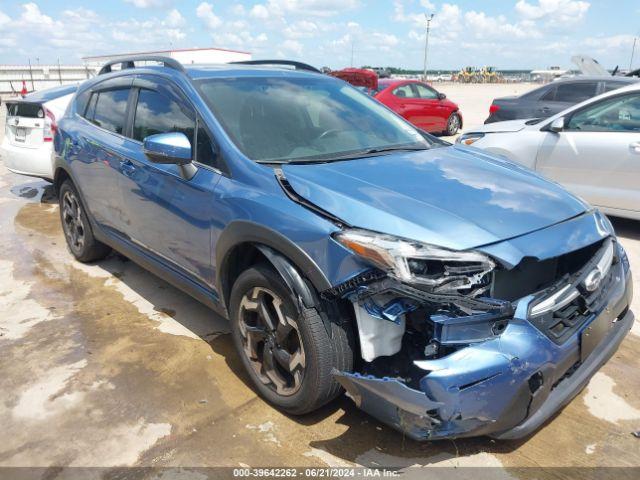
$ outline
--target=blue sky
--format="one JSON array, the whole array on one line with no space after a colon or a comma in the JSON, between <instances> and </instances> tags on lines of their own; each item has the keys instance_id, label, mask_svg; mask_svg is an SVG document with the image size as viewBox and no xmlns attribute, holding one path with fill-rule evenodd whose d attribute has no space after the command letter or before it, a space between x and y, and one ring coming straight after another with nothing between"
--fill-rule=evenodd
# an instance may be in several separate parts
<instances>
[{"instance_id":1,"label":"blue sky","mask_svg":"<svg viewBox=\"0 0 640 480\"><path fill-rule=\"evenodd\" d=\"M205 1L141 0L104 0L99 2L71 0L0 0L0 63L26 63L28 58L41 63L79 63L81 56L155 49L214 46L253 52L254 58L284 57L303 60L318 66L342 67L350 65L352 45L356 65L395 66L421 69L424 43L424 12L435 13L430 40L429 68L460 68L465 65L493 65L499 68L541 68L553 65L570 66L569 56L578 53L594 56L606 67L629 66L633 37L640 34L640 3L636 0L486 0L482 1L388 0L211 0ZM634 65L640 68L640 41Z\"/></svg>"}]
</instances>

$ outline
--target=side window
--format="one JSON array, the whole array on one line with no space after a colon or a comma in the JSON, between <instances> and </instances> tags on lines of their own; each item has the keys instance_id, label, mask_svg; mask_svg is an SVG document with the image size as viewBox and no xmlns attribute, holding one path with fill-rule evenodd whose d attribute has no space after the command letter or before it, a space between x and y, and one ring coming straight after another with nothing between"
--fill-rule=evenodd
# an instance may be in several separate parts
<instances>
[{"instance_id":1,"label":"side window","mask_svg":"<svg viewBox=\"0 0 640 480\"><path fill-rule=\"evenodd\" d=\"M592 132L640 132L640 94L631 94L633 95L620 96L604 100L583 109L575 113L570 119L567 126L567 130Z\"/></svg>"},{"instance_id":2,"label":"side window","mask_svg":"<svg viewBox=\"0 0 640 480\"><path fill-rule=\"evenodd\" d=\"M555 100L561 102L578 103L593 97L596 93L597 86L597 82L581 82L577 83L564 83L557 86Z\"/></svg>"},{"instance_id":3,"label":"side window","mask_svg":"<svg viewBox=\"0 0 640 480\"><path fill-rule=\"evenodd\" d=\"M615 90L622 87L629 84L625 83L622 83L618 82L606 81L604 87L604 92Z\"/></svg>"},{"instance_id":4,"label":"side window","mask_svg":"<svg viewBox=\"0 0 640 480\"><path fill-rule=\"evenodd\" d=\"M398 87L393 90L393 94L397 97L404 98L417 98L415 93L411 86L411 84L407 84Z\"/></svg>"},{"instance_id":5,"label":"side window","mask_svg":"<svg viewBox=\"0 0 640 480\"><path fill-rule=\"evenodd\" d=\"M539 99L541 101L554 101L556 92L556 87L551 87L544 93L542 95Z\"/></svg>"},{"instance_id":6,"label":"side window","mask_svg":"<svg viewBox=\"0 0 640 480\"><path fill-rule=\"evenodd\" d=\"M434 90L422 84L413 84L416 89L418 97L422 99L437 99L437 92Z\"/></svg>"},{"instance_id":7,"label":"side window","mask_svg":"<svg viewBox=\"0 0 640 480\"><path fill-rule=\"evenodd\" d=\"M135 113L133 129L133 138L139 141L143 141L148 136L161 133L178 132L184 133L194 148L194 142L195 122L193 113L176 101L158 92L146 89L140 89Z\"/></svg>"},{"instance_id":8,"label":"side window","mask_svg":"<svg viewBox=\"0 0 640 480\"><path fill-rule=\"evenodd\" d=\"M206 129L200 125L200 119L198 122L197 136L196 159L199 163L213 167L217 167L216 156L213 143Z\"/></svg>"},{"instance_id":9,"label":"side window","mask_svg":"<svg viewBox=\"0 0 640 480\"><path fill-rule=\"evenodd\" d=\"M93 123L109 131L119 134L123 134L124 130L126 109L130 88L125 89L109 90L99 92L95 106L95 112L92 119Z\"/></svg>"},{"instance_id":10,"label":"side window","mask_svg":"<svg viewBox=\"0 0 640 480\"><path fill-rule=\"evenodd\" d=\"M91 97L87 106L87 108L83 115L87 120L92 121L95 114L95 110L97 101L99 94L100 93L92 93Z\"/></svg>"}]
</instances>

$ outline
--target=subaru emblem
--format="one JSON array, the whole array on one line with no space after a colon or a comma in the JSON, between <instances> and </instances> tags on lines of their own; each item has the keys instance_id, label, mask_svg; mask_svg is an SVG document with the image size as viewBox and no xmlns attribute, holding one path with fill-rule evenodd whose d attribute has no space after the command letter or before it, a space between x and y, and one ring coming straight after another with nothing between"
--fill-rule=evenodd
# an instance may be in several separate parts
<instances>
[{"instance_id":1,"label":"subaru emblem","mask_svg":"<svg viewBox=\"0 0 640 480\"><path fill-rule=\"evenodd\" d=\"M584 285L587 291L592 292L596 290L599 286L602 280L602 275L599 269L596 268L590 272L587 276L584 281Z\"/></svg>"}]
</instances>

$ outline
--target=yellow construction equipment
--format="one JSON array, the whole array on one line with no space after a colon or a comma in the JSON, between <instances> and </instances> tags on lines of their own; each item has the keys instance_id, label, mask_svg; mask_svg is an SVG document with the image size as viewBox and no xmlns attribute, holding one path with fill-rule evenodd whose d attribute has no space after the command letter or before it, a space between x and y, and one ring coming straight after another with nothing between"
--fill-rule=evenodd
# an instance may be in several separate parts
<instances>
[{"instance_id":1,"label":"yellow construction equipment","mask_svg":"<svg viewBox=\"0 0 640 480\"><path fill-rule=\"evenodd\" d=\"M456 81L462 83L477 83L477 73L478 73L476 68L471 66L466 66L457 74Z\"/></svg>"},{"instance_id":2,"label":"yellow construction equipment","mask_svg":"<svg viewBox=\"0 0 640 480\"><path fill-rule=\"evenodd\" d=\"M481 83L502 83L503 79L502 75L497 72L493 66L484 66L481 70L479 74L480 79Z\"/></svg>"}]
</instances>

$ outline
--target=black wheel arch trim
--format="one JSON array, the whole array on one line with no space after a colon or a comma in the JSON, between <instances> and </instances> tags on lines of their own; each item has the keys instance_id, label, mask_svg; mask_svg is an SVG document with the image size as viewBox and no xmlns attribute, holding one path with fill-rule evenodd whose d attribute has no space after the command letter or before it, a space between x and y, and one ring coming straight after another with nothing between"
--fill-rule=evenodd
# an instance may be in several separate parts
<instances>
[{"instance_id":1,"label":"black wheel arch trim","mask_svg":"<svg viewBox=\"0 0 640 480\"><path fill-rule=\"evenodd\" d=\"M317 303L313 293L305 282L303 277L307 278L318 292L331 288L331 284L320 268L308 254L288 238L274 230L259 224L250 221L238 220L230 223L221 234L216 244L217 286L223 300L227 306L231 288L228 277L229 265L229 255L236 246L247 243L252 244L265 256L295 293L299 295L305 306L311 307Z\"/></svg>"},{"instance_id":2,"label":"black wheel arch trim","mask_svg":"<svg viewBox=\"0 0 640 480\"><path fill-rule=\"evenodd\" d=\"M297 269L289 260L278 253L271 248L263 244L259 244L257 247L273 266L277 271L287 285L289 289L295 293L306 308L311 308L316 304L318 300L304 280Z\"/></svg>"}]
</instances>

